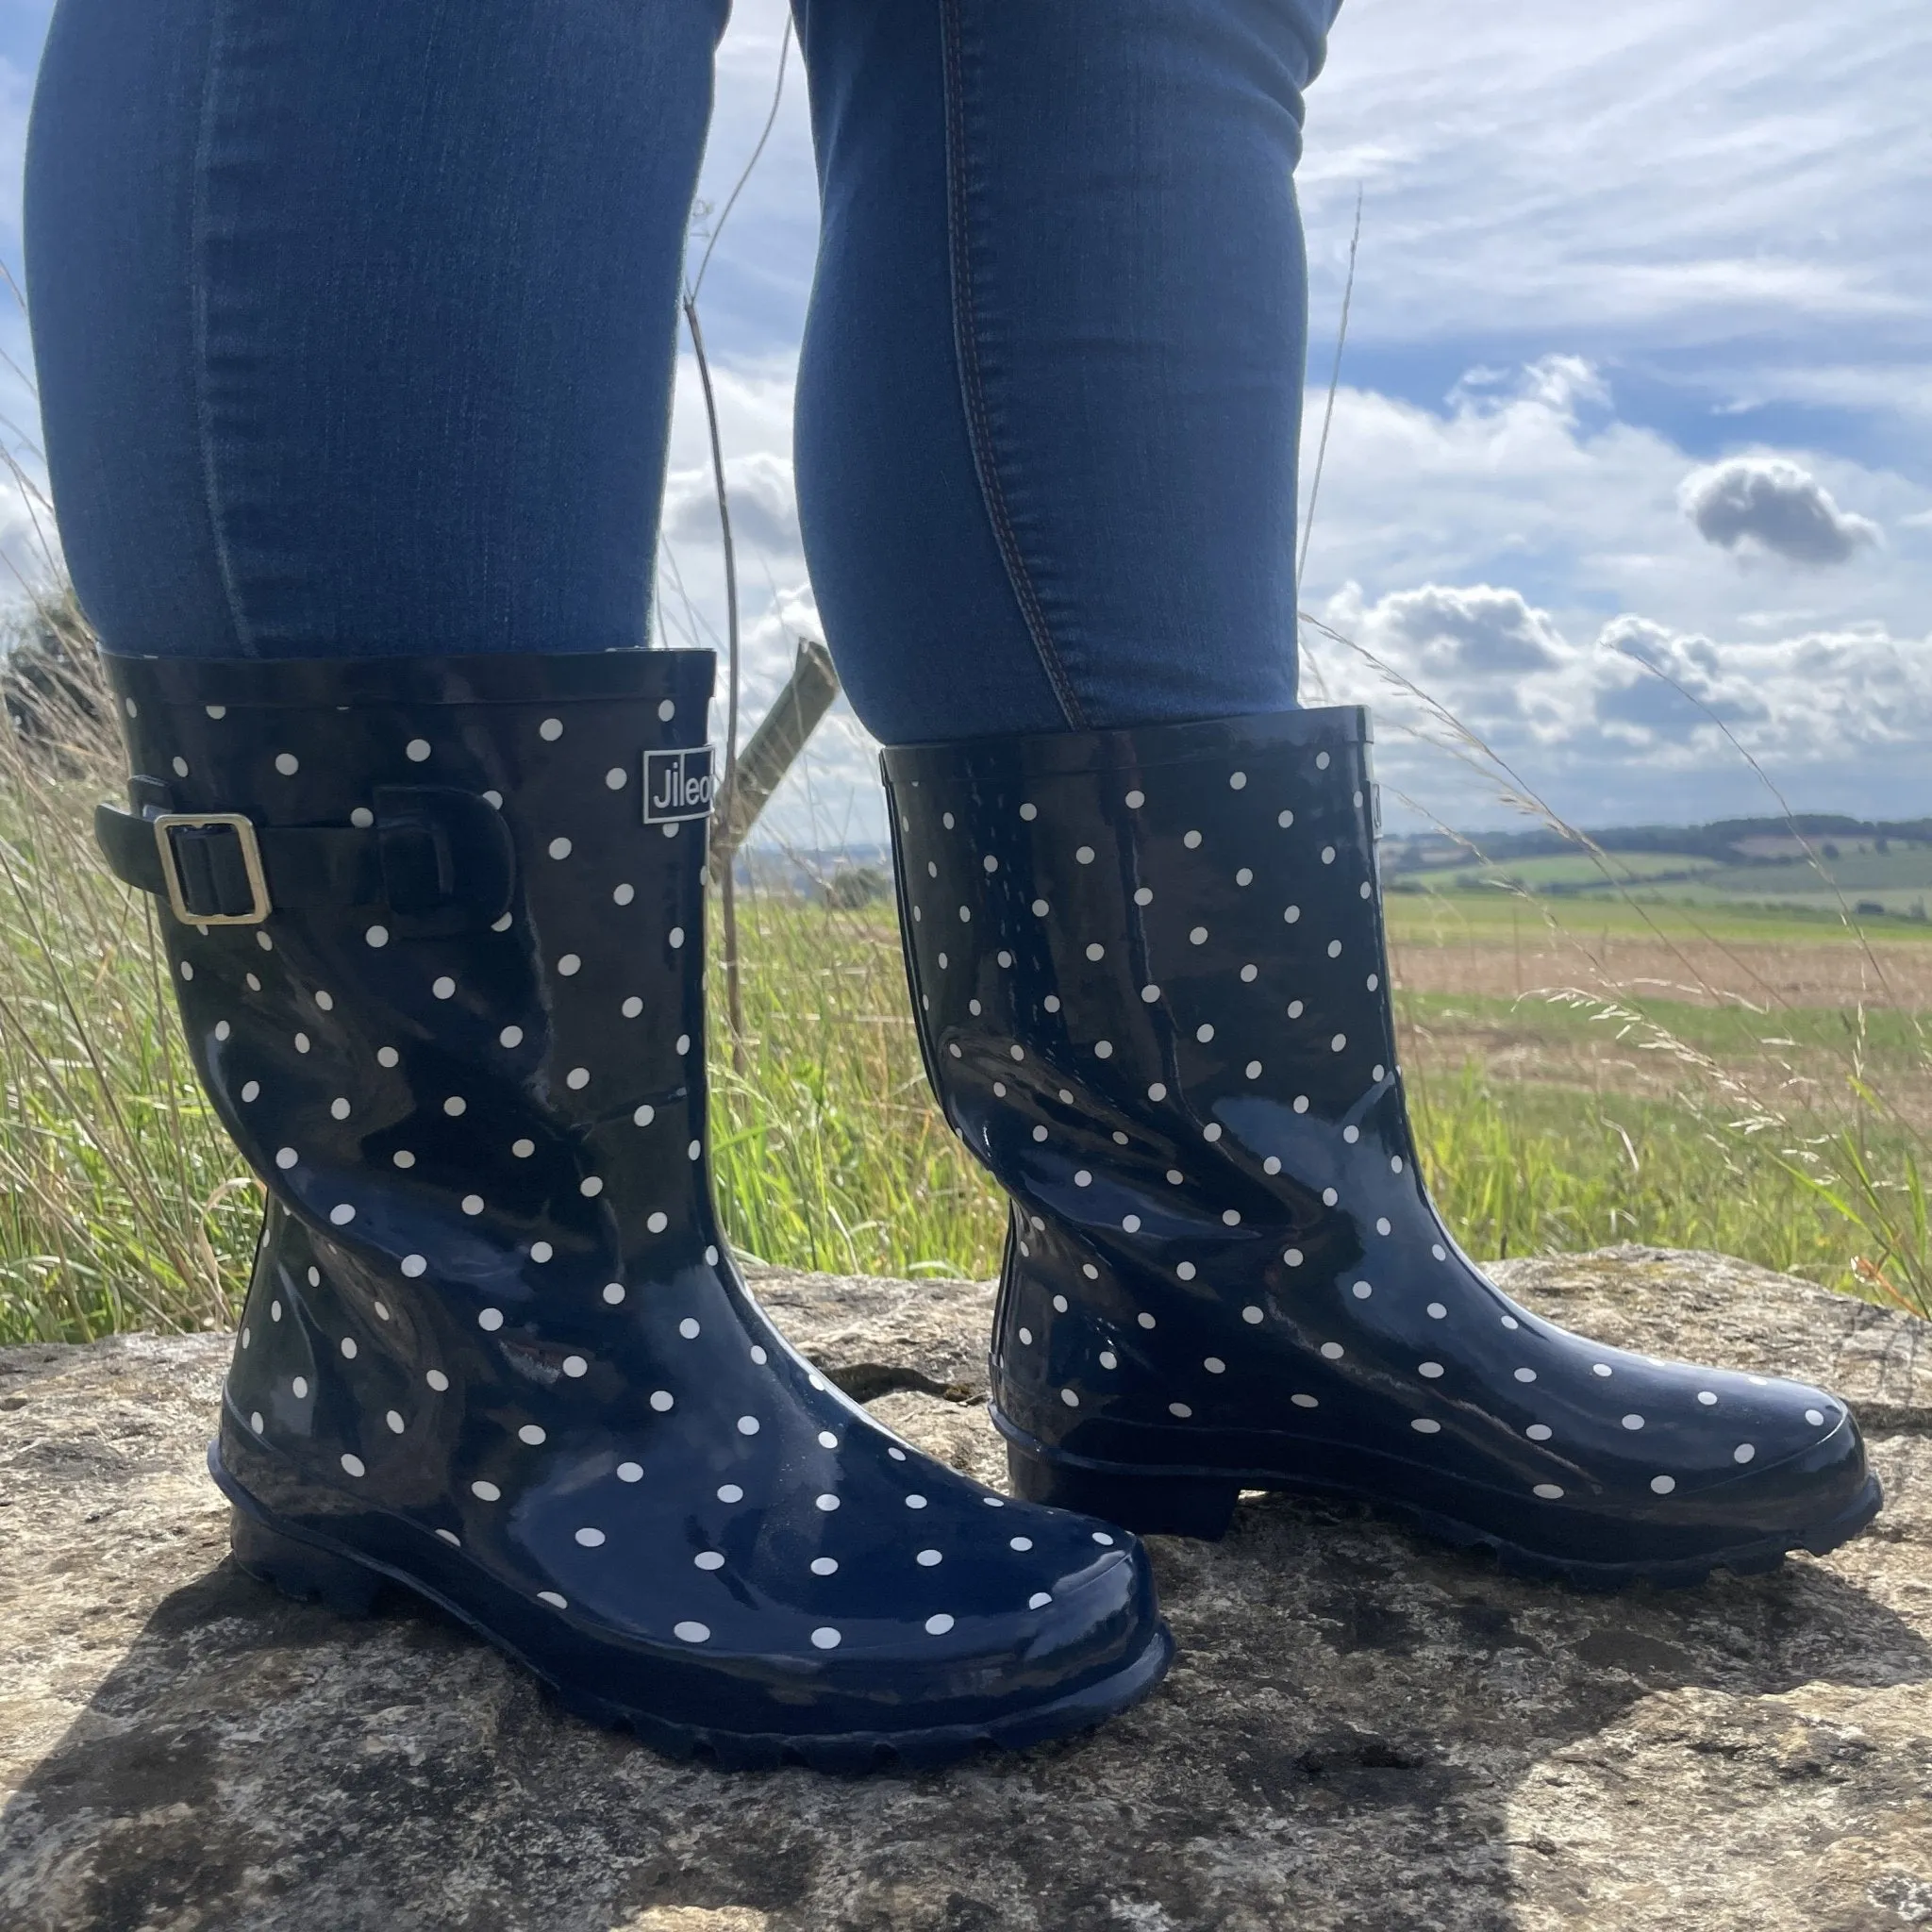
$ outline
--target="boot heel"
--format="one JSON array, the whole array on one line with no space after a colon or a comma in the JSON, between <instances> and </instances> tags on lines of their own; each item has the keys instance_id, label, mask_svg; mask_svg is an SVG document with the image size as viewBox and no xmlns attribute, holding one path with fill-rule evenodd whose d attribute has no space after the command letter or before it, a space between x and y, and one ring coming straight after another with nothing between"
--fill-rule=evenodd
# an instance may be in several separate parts
<instances>
[{"instance_id":1,"label":"boot heel","mask_svg":"<svg viewBox=\"0 0 1932 1932\"><path fill-rule=\"evenodd\" d=\"M278 1533L236 1508L231 1517L231 1552L240 1569L297 1600L317 1600L341 1614L358 1616L368 1614L386 1579L360 1564Z\"/></svg>"},{"instance_id":2,"label":"boot heel","mask_svg":"<svg viewBox=\"0 0 1932 1932\"><path fill-rule=\"evenodd\" d=\"M1212 1541L1221 1540L1228 1528L1239 1491L1238 1485L1210 1478L1106 1473L1054 1461L1009 1442L1007 1457L1011 1486L1017 1497L1098 1517L1141 1534L1177 1535Z\"/></svg>"}]
</instances>

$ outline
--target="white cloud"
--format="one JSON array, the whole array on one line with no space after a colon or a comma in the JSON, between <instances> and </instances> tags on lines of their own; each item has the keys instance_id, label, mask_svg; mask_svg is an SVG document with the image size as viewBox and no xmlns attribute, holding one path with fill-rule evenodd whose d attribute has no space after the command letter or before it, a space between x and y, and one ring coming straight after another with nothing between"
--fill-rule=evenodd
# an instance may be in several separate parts
<instances>
[{"instance_id":1,"label":"white cloud","mask_svg":"<svg viewBox=\"0 0 1932 1932\"><path fill-rule=\"evenodd\" d=\"M1803 630L1775 639L1722 640L1624 612L1598 627L1588 644L1573 646L1524 601L1491 587L1428 586L1371 600L1354 584L1342 586L1318 615L1358 651L1329 645L1330 698L1372 705L1381 724L1379 754L1394 791L1439 806L1457 775L1441 757L1456 719L1498 759L1485 816L1494 822L1504 766L1562 810L1599 823L1762 811L1773 807L1751 759L1812 807L1908 816L1932 807L1925 746L1932 743L1932 636L1897 635L1874 624ZM1534 622L1551 650L1546 666L1504 674L1476 664L1435 662L1412 618L1416 609L1478 608ZM1441 711L1416 698L1412 686L1427 693Z\"/></svg>"},{"instance_id":2,"label":"white cloud","mask_svg":"<svg viewBox=\"0 0 1932 1932\"><path fill-rule=\"evenodd\" d=\"M1334 313L1357 182L1368 189L1352 355L1452 354L1506 367L1468 376L1438 409L1359 387L1341 392L1304 596L1316 609L1349 592L1391 658L1512 746L1528 773L1623 815L1756 808L1752 783L1708 717L1628 655L1639 649L1774 761L1788 760L1807 800L1932 808L1932 734L1914 701L1874 702L1925 664L1932 520L1925 481L1854 459L1855 439L1734 445L1760 478L1788 463L1812 480L1810 540L1747 504L1728 549L1687 519L1677 492L1694 460L1670 436L1618 419L1615 386L1630 369L1649 381L1690 382L1740 409L1788 403L1882 422L1932 419L1932 258L1920 245L1932 137L1917 87L1924 0L1869 0L1856 32L1801 0L1637 0L1590 10L1519 0L1446 12L1436 0L1346 0L1310 109L1301 181L1315 266L1318 328ZM808 264L815 204L799 89L713 270L760 278L785 346ZM708 183L733 174L767 108L781 0L741 0L725 51ZM1307 696L1379 689L1350 654L1316 642ZM802 558L754 558L780 583L803 582ZM1822 573L1805 559L1843 543L1858 568ZM702 578L701 513L678 550ZM729 436L731 452L788 446ZM1721 497L1704 522L1724 528Z\"/></svg>"},{"instance_id":3,"label":"white cloud","mask_svg":"<svg viewBox=\"0 0 1932 1932\"><path fill-rule=\"evenodd\" d=\"M1899 755L1921 761L1932 733L1932 637L1896 637L1876 625L1805 632L1773 641L1719 642L1624 619L1604 629L1588 667L1593 722L1639 760L1667 771L1694 768L1724 753L1731 740L1788 775L1829 765L1853 773L1867 757L1887 765ZM1873 797L1868 809L1911 809L1913 800Z\"/></svg>"},{"instance_id":4,"label":"white cloud","mask_svg":"<svg viewBox=\"0 0 1932 1932\"><path fill-rule=\"evenodd\" d=\"M1461 588L1430 585L1389 596L1377 608L1377 627L1409 655L1422 674L1488 675L1549 669L1560 662L1566 648L1546 613L1530 606L1519 591L1484 585Z\"/></svg>"},{"instance_id":5,"label":"white cloud","mask_svg":"<svg viewBox=\"0 0 1932 1932\"><path fill-rule=\"evenodd\" d=\"M1646 619L1623 615L1605 627L1597 639L1597 650L1606 655L1589 667L1594 722L1613 734L1621 731L1639 752L1657 743L1674 743L1715 724L1738 724L1771 719L1763 696L1730 674L1719 647L1705 636L1680 636ZM1639 675L1624 675L1612 660L1619 655L1640 668ZM1773 652L1790 648L1773 644Z\"/></svg>"},{"instance_id":6,"label":"white cloud","mask_svg":"<svg viewBox=\"0 0 1932 1932\"><path fill-rule=\"evenodd\" d=\"M755 450L726 458L724 465L727 504L735 548L785 557L798 556L801 544L791 459L770 450ZM675 542L722 541L714 472L708 464L703 468L672 473L667 479L662 529L664 538Z\"/></svg>"},{"instance_id":7,"label":"white cloud","mask_svg":"<svg viewBox=\"0 0 1932 1932\"><path fill-rule=\"evenodd\" d=\"M0 56L0 248L4 248L10 263L18 263L21 246L25 137L34 79L33 69Z\"/></svg>"},{"instance_id":8,"label":"white cloud","mask_svg":"<svg viewBox=\"0 0 1932 1932\"><path fill-rule=\"evenodd\" d=\"M1861 548L1877 544L1881 531L1870 519L1840 509L1828 490L1802 466L1782 458L1738 457L1692 472L1679 486L1679 504L1704 538L1720 548L1767 551L1795 563L1820 567L1848 562Z\"/></svg>"},{"instance_id":9,"label":"white cloud","mask_svg":"<svg viewBox=\"0 0 1932 1932\"><path fill-rule=\"evenodd\" d=\"M883 798L877 779L877 742L861 726L841 695L824 718L808 745L765 808L755 835L756 844L781 844L795 851L824 852L846 845L883 843L885 834ZM785 687L802 638L824 639L809 587L802 583L780 590L746 634L741 745ZM723 737L724 707L714 707L714 729Z\"/></svg>"},{"instance_id":10,"label":"white cloud","mask_svg":"<svg viewBox=\"0 0 1932 1932\"><path fill-rule=\"evenodd\" d=\"M747 670L765 647L754 635L758 617L780 596L782 587L804 584L807 574L799 540L791 468L793 367L790 358L725 364L713 359L711 375L732 513ZM685 354L678 364L669 451L657 606L667 641L722 646L725 634L724 578L708 429L694 357Z\"/></svg>"},{"instance_id":11,"label":"white cloud","mask_svg":"<svg viewBox=\"0 0 1932 1932\"><path fill-rule=\"evenodd\" d=\"M1356 320L1361 340L1589 338L1671 348L1748 338L1758 350L1850 330L1863 348L1882 339L1923 368L1924 322L1932 304L1932 266L1923 246L1923 183L1932 171L1932 146L1920 98L1924 48L1924 0L1864 0L1854 35L1840 17L1794 0L1740 8L1733 0L1627 0L1613 8L1551 7L1546 0L1489 0L1479 8L1443 8L1437 0L1346 0L1333 33L1328 69L1311 90L1302 187L1325 278L1345 252L1357 183L1368 192Z\"/></svg>"},{"instance_id":12,"label":"white cloud","mask_svg":"<svg viewBox=\"0 0 1932 1932\"><path fill-rule=\"evenodd\" d=\"M795 352L815 258L818 203L802 59L794 38L790 50L777 114L758 166L743 185L707 270L701 292L708 343L713 355L727 360ZM730 22L718 52L714 110L697 192L687 273L696 275L719 216L740 181L771 113L789 9L787 0L734 0ZM641 31L651 30L641 14Z\"/></svg>"},{"instance_id":13,"label":"white cloud","mask_svg":"<svg viewBox=\"0 0 1932 1932\"><path fill-rule=\"evenodd\" d=\"M1316 608L1345 580L1363 586L1370 600L1422 585L1487 583L1518 589L1570 638L1587 637L1620 611L1640 610L1680 630L1724 634L1740 629L1740 579L1735 559L1702 537L1680 505L1679 491L1690 463L1669 437L1619 420L1614 387L1593 363L1557 354L1513 372L1476 370L1457 384L1442 408L1431 409L1368 390L1340 390L1310 541L1303 604ZM1858 571L1821 574L1767 550L1753 557L1750 605L1805 603L1807 624L1835 627L1875 620L1907 636L1920 625L1931 587L1924 547L1915 541L1864 552ZM1928 491L1900 475L1816 449L1752 451L1752 463L1771 475L1782 464L1808 476L1824 501L1857 505L1860 517L1895 528L1924 508ZM1312 474L1320 411L1311 411L1303 452L1304 475Z\"/></svg>"}]
</instances>

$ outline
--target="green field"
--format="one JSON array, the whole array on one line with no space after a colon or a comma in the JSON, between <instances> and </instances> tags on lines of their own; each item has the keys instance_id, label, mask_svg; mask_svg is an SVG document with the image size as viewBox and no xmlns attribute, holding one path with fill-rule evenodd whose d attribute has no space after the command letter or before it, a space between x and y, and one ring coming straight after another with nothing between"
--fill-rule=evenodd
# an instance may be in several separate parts
<instances>
[{"instance_id":1,"label":"green field","mask_svg":"<svg viewBox=\"0 0 1932 1932\"><path fill-rule=\"evenodd\" d=\"M1707 881L1659 882L1648 890L1657 900L1693 906L1777 908L1819 918L1840 920L1847 911L1860 919L1887 924L1901 923L1925 926L1932 922L1932 885L1897 886L1829 887L1819 884L1815 874L1809 874L1810 891L1798 888L1775 889L1761 884L1724 890Z\"/></svg>"},{"instance_id":2,"label":"green field","mask_svg":"<svg viewBox=\"0 0 1932 1932\"><path fill-rule=\"evenodd\" d=\"M1863 1010L1844 1007L1783 1008L1774 1016L1740 1006L1712 1006L1665 998L1648 998L1641 1006L1645 1018L1694 1050L1735 1063L1814 1056L1860 1055L1867 1066L1903 1078L1915 1075L1932 1041L1932 1016L1880 1008ZM1411 1024L1438 1038L1452 1030L1494 1029L1535 1040L1550 1050L1564 1044L1593 1043L1610 1029L1598 1012L1531 994L1522 999L1407 991L1398 996L1401 1014Z\"/></svg>"},{"instance_id":3,"label":"green field","mask_svg":"<svg viewBox=\"0 0 1932 1932\"><path fill-rule=\"evenodd\" d=\"M1532 891L1555 887L1611 889L1613 884L1646 881L1721 870L1717 860L1685 854L1607 854L1600 860L1586 852L1516 859L1500 865L1472 860L1467 864L1396 874L1403 890L1447 891L1492 890L1515 885Z\"/></svg>"},{"instance_id":4,"label":"green field","mask_svg":"<svg viewBox=\"0 0 1932 1932\"><path fill-rule=\"evenodd\" d=\"M1807 894L1835 889L1848 895L1894 891L1932 891L1932 847L1916 846L1885 853L1854 853L1823 861L1817 869L1801 861L1720 868L1705 874L1699 882L1704 888L1725 894L1774 898L1790 893Z\"/></svg>"},{"instance_id":5,"label":"green field","mask_svg":"<svg viewBox=\"0 0 1932 1932\"><path fill-rule=\"evenodd\" d=\"M1867 924L1870 937L1908 944L1932 941L1932 921L1889 917L1873 924L1828 897L1770 904L1725 895L1700 896L1693 891L1679 898L1655 883L1616 893L1554 898L1495 887L1456 891L1391 890L1386 897L1388 925L1392 938L1420 941L1485 941L1548 926L1576 935L1632 938L1654 934L1676 941L1703 939L1766 944L1827 942L1847 933L1848 922Z\"/></svg>"},{"instance_id":6,"label":"green field","mask_svg":"<svg viewBox=\"0 0 1932 1932\"><path fill-rule=\"evenodd\" d=\"M1815 917L1839 918L1844 908L1871 918L1932 924L1932 845L1900 842L1883 852L1868 848L1820 854L1816 865L1802 858L1736 865L1687 853L1611 852L1598 858L1586 852L1397 873L1391 880L1392 899L1424 896L1549 898L1593 903L1658 902L1723 909L1780 908Z\"/></svg>"}]
</instances>

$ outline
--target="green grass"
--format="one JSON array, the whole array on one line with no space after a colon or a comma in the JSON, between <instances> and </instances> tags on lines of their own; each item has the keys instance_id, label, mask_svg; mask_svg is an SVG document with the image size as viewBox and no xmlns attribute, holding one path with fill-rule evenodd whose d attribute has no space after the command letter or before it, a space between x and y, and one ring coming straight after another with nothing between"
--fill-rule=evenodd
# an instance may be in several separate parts
<instances>
[{"instance_id":1,"label":"green grass","mask_svg":"<svg viewBox=\"0 0 1932 1932\"><path fill-rule=\"evenodd\" d=\"M1815 874L1809 874L1810 891L1777 891L1768 887L1732 892L1713 891L1699 881L1662 881L1644 889L1645 894L1660 901L1676 901L1687 906L1758 908L1839 922L1842 906L1851 906L1861 921L1871 924L1874 931L1890 931L1894 923L1914 923L1926 931L1932 909L1932 886L1845 888L1835 890L1820 886Z\"/></svg>"},{"instance_id":2,"label":"green grass","mask_svg":"<svg viewBox=\"0 0 1932 1932\"><path fill-rule=\"evenodd\" d=\"M746 1033L741 1057L731 1053L721 985L711 988L712 1144L721 1214L740 1249L765 1260L843 1273L989 1274L996 1269L1003 1217L996 1191L947 1129L931 1099L918 1053L895 928L874 909L855 912L755 897L740 901Z\"/></svg>"},{"instance_id":3,"label":"green grass","mask_svg":"<svg viewBox=\"0 0 1932 1932\"><path fill-rule=\"evenodd\" d=\"M1834 859L1820 859L1824 878L1808 863L1794 861L1721 868L1705 874L1698 883L1717 891L1772 899L1790 893L1809 894L1834 886L1848 895L1871 891L1932 890L1932 845L1894 846L1886 853L1867 852L1846 853Z\"/></svg>"},{"instance_id":4,"label":"green grass","mask_svg":"<svg viewBox=\"0 0 1932 1932\"><path fill-rule=\"evenodd\" d=\"M1743 1073L1716 1079L1689 1068L1678 1091L1634 1095L1551 1078L1504 1080L1454 1039L1457 1025L1502 1025L1559 1046L1601 1022L1546 1004L1428 996L1407 1001L1418 1046L1407 1066L1426 1174L1465 1244L1480 1257L1570 1249L1623 1239L1720 1249L1840 1287L1924 1301L1930 1284L1922 1141L1888 1110L1885 1081L1932 1072L1911 1017L1870 1008L1862 1026L1831 1008L1751 1014L1675 1002L1648 1006L1641 1023ZM225 1324L245 1281L260 1199L192 1079L156 963L148 904L104 875L87 832L92 803L119 787L117 753L77 724L61 759L28 762L0 730L0 1340L83 1340L126 1327L182 1328ZM714 1020L712 1138L722 1216L741 1250L772 1262L846 1272L987 1275L996 1269L1004 1222L998 1193L943 1125L925 1089L890 912L844 911L751 895L741 903L747 1033L739 1052ZM1836 1067L1829 1105L1775 1123L1745 1092L1754 1064L1798 1052ZM1445 928L1445 900L1399 908L1397 934L1488 943L1507 936L1524 907L1457 894ZM1829 944L1830 925L1742 918L1740 932ZM1630 907L1589 908L1588 929L1649 930Z\"/></svg>"},{"instance_id":5,"label":"green grass","mask_svg":"<svg viewBox=\"0 0 1932 1932\"><path fill-rule=\"evenodd\" d=\"M1674 942L1710 939L1726 944L1763 945L1809 943L1847 935L1846 922L1834 900L1821 899L1816 907L1665 899L1666 887L1650 885L1623 897L1543 899L1496 887L1464 892L1392 890L1387 896L1387 921L1391 940L1415 943L1508 943L1513 935L1528 936L1551 923L1580 939L1637 940L1659 936ZM1932 942L1932 923L1902 920L1873 924L1869 936L1889 941Z\"/></svg>"},{"instance_id":6,"label":"green grass","mask_svg":"<svg viewBox=\"0 0 1932 1932\"><path fill-rule=\"evenodd\" d=\"M1410 1075L1410 1102L1425 1175L1442 1210L1467 1250L1479 1258L1580 1250L1619 1241L1716 1250L1863 1294L1868 1289L1851 1268L1859 1250L1843 1217L1815 1189L1800 1183L1765 1151L1724 1131L1720 1119L1703 1116L1678 1096L1663 1102L1496 1080L1472 1061L1448 1072Z\"/></svg>"},{"instance_id":7,"label":"green grass","mask_svg":"<svg viewBox=\"0 0 1932 1932\"><path fill-rule=\"evenodd\" d=\"M35 1338L80 1340L125 1327L188 1327L225 1324L255 1238L257 1193L192 1079L159 979L146 904L100 874L80 832L92 796L79 786L27 783L15 772L0 788L0 1341Z\"/></svg>"},{"instance_id":8,"label":"green grass","mask_svg":"<svg viewBox=\"0 0 1932 1932\"><path fill-rule=\"evenodd\" d=\"M1689 854L1608 853L1601 863L1588 853L1578 852L1491 863L1479 861L1401 875L1432 891L1491 888L1497 880L1521 885L1532 891L1551 887L1607 887L1609 881L1641 881L1717 871L1717 860Z\"/></svg>"},{"instance_id":9,"label":"green grass","mask_svg":"<svg viewBox=\"0 0 1932 1932\"><path fill-rule=\"evenodd\" d=\"M1841 921L1841 908L1857 902L1862 918L1926 924L1932 906L1932 845L1894 844L1886 853L1863 849L1820 858L1820 869L1802 859L1750 865L1729 865L1686 854L1609 853L1601 861L1584 851L1494 863L1478 862L1394 875L1391 882L1398 899L1419 895L1505 898L1531 895L1605 906L1669 903L1757 919L1779 913Z\"/></svg>"},{"instance_id":10,"label":"green grass","mask_svg":"<svg viewBox=\"0 0 1932 1932\"><path fill-rule=\"evenodd\" d=\"M1783 1008L1773 1014L1740 1006L1713 1006L1663 998L1646 998L1641 1005L1645 1018L1697 1052L1734 1061L1807 1053L1839 1058L1845 1065L1855 1054L1868 1065L1904 1077L1922 1070L1932 1033L1932 1016L1881 1008L1811 1007ZM1432 1032L1481 1027L1555 1043L1612 1038L1622 1024L1591 1009L1530 993L1519 999L1494 995L1404 992L1398 1006L1403 1017Z\"/></svg>"}]
</instances>

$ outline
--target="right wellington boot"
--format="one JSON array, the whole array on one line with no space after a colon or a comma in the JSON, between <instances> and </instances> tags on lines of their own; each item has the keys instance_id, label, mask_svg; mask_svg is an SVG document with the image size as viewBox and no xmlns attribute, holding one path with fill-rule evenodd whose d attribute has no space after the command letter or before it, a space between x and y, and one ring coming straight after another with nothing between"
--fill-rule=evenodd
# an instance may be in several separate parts
<instances>
[{"instance_id":1,"label":"right wellington boot","mask_svg":"<svg viewBox=\"0 0 1932 1932\"><path fill-rule=\"evenodd\" d=\"M1397 1055L1382 912L1367 714L1343 707L893 748L885 754L905 950L925 1065L950 1123L1009 1193L1012 1210L990 1366L992 1404L1019 1493L1106 1515L1141 1533L1224 1534L1242 1491L1281 1491L1367 1504L1464 1547L1489 1547L1507 1569L1597 1589L1765 1571L1796 1548L1823 1555L1869 1524L1882 1501L1854 1414L1824 1389L1599 1345L1511 1301L1457 1245L1424 1185Z\"/></svg>"},{"instance_id":2,"label":"right wellington boot","mask_svg":"<svg viewBox=\"0 0 1932 1932\"><path fill-rule=\"evenodd\" d=\"M109 658L132 758L131 810L102 807L97 827L114 871L159 898L169 965L194 1064L216 1109L268 1192L268 1210L209 1467L233 1506L236 1560L286 1590L360 1611L391 1582L432 1599L554 1686L568 1707L679 1755L707 1751L727 1765L935 1763L987 1740L1012 1747L1090 1726L1149 1690L1172 1657L1143 1553L1131 1535L1080 1515L997 1496L891 1436L785 1343L738 1276L714 1219L706 1158L702 936L710 653L634 650L603 654L286 662Z\"/></svg>"}]
</instances>

